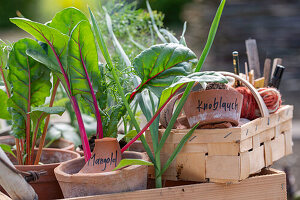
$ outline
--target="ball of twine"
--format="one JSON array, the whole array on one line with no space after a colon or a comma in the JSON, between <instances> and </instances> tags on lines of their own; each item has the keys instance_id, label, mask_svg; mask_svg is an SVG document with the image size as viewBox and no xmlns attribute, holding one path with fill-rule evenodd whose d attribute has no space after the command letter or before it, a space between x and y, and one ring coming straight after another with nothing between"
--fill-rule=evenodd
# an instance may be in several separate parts
<instances>
[{"instance_id":1,"label":"ball of twine","mask_svg":"<svg viewBox=\"0 0 300 200\"><path fill-rule=\"evenodd\" d=\"M251 92L248 88L244 87L239 87L235 89L243 95L243 103L241 111L241 118L244 118L252 120L258 118L260 115L259 109L255 99ZM280 93L277 89L273 88L260 88L259 87L258 92L260 94L264 101L267 107L270 114L276 112L279 108L280 107L282 102Z\"/></svg>"}]
</instances>

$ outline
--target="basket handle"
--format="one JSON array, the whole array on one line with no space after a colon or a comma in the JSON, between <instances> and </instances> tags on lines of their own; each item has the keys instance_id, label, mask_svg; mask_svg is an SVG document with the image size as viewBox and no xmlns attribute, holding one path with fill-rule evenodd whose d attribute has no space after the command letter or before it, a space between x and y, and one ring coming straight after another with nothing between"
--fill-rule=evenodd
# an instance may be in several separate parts
<instances>
[{"instance_id":1,"label":"basket handle","mask_svg":"<svg viewBox=\"0 0 300 200\"><path fill-rule=\"evenodd\" d=\"M251 92L255 99L257 103L262 117L267 117L269 116L269 112L266 106L264 101L258 92L254 87L253 85L248 82L248 81L233 73L229 72L218 72L220 73L224 76L229 76L234 78L242 82Z\"/></svg>"}]
</instances>

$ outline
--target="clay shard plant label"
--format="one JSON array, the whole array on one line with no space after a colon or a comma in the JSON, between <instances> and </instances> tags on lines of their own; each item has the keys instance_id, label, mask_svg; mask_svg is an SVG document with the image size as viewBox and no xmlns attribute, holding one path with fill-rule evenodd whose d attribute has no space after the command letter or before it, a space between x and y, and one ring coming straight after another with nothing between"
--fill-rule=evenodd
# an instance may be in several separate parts
<instances>
[{"instance_id":1,"label":"clay shard plant label","mask_svg":"<svg viewBox=\"0 0 300 200\"><path fill-rule=\"evenodd\" d=\"M183 108L191 128L193 126L200 121L201 125L213 123L229 122L234 125L238 125L241 111L243 96L238 92L233 89L215 89L211 90L207 90L192 92L188 98Z\"/></svg>"},{"instance_id":2,"label":"clay shard plant label","mask_svg":"<svg viewBox=\"0 0 300 200\"><path fill-rule=\"evenodd\" d=\"M84 167L81 169L79 173L98 173L109 172L113 170L113 169L117 167L121 160L121 150L118 142L116 138L104 138L102 139L96 139L95 142L95 146L92 155L89 160L85 163Z\"/></svg>"},{"instance_id":3,"label":"clay shard plant label","mask_svg":"<svg viewBox=\"0 0 300 200\"><path fill-rule=\"evenodd\" d=\"M208 110L212 110L223 109L226 113L226 111L237 110L238 108L237 98L235 98L234 102L226 102L222 101L223 99L223 97L220 97L217 101L217 98L214 98L213 103L206 102L201 100L202 99L198 99L198 104L197 108L200 113L202 108L203 110L204 111Z\"/></svg>"},{"instance_id":4,"label":"clay shard plant label","mask_svg":"<svg viewBox=\"0 0 300 200\"><path fill-rule=\"evenodd\" d=\"M90 166L97 166L103 171L105 171L106 170L108 165L111 167L112 166L115 168L117 166L117 162L118 156L119 156L117 151L114 152L116 153L112 152L111 151L110 157L105 157L107 158L99 157L101 158L96 157L96 154L93 154L87 163Z\"/></svg>"}]
</instances>

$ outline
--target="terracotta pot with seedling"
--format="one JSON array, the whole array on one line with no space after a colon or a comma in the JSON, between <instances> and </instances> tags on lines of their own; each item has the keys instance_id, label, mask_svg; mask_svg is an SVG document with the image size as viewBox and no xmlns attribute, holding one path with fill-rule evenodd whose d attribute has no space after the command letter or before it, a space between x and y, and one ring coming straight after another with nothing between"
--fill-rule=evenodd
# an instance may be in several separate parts
<instances>
[{"instance_id":1,"label":"terracotta pot with seedling","mask_svg":"<svg viewBox=\"0 0 300 200\"><path fill-rule=\"evenodd\" d=\"M188 129L198 123L199 123L198 128L204 128L208 129L217 128L227 128L237 126L239 122L242 104L243 96L233 88L229 85L222 83L210 82L208 83L202 84L201 89L197 89L192 91L187 99L183 109L184 114L182 113L177 120L173 128L178 129ZM172 98L172 99L166 106L163 110L160 119L161 124L165 129L167 127L172 116L173 111L177 101L181 99L182 93L181 93Z\"/></svg>"}]
</instances>

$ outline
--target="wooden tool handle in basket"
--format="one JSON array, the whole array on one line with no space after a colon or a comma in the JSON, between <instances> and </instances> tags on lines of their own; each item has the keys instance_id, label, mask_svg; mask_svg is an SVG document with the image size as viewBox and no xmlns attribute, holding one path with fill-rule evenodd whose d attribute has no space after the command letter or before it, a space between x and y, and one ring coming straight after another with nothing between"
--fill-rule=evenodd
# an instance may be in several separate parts
<instances>
[{"instance_id":1,"label":"wooden tool handle in basket","mask_svg":"<svg viewBox=\"0 0 300 200\"><path fill-rule=\"evenodd\" d=\"M251 84L246 80L235 74L228 72L220 72L221 74L225 76L229 76L234 78L242 82L251 92L255 99L257 103L262 117L267 117L269 116L269 112L266 106L264 101L258 92L254 87L252 84Z\"/></svg>"}]
</instances>

